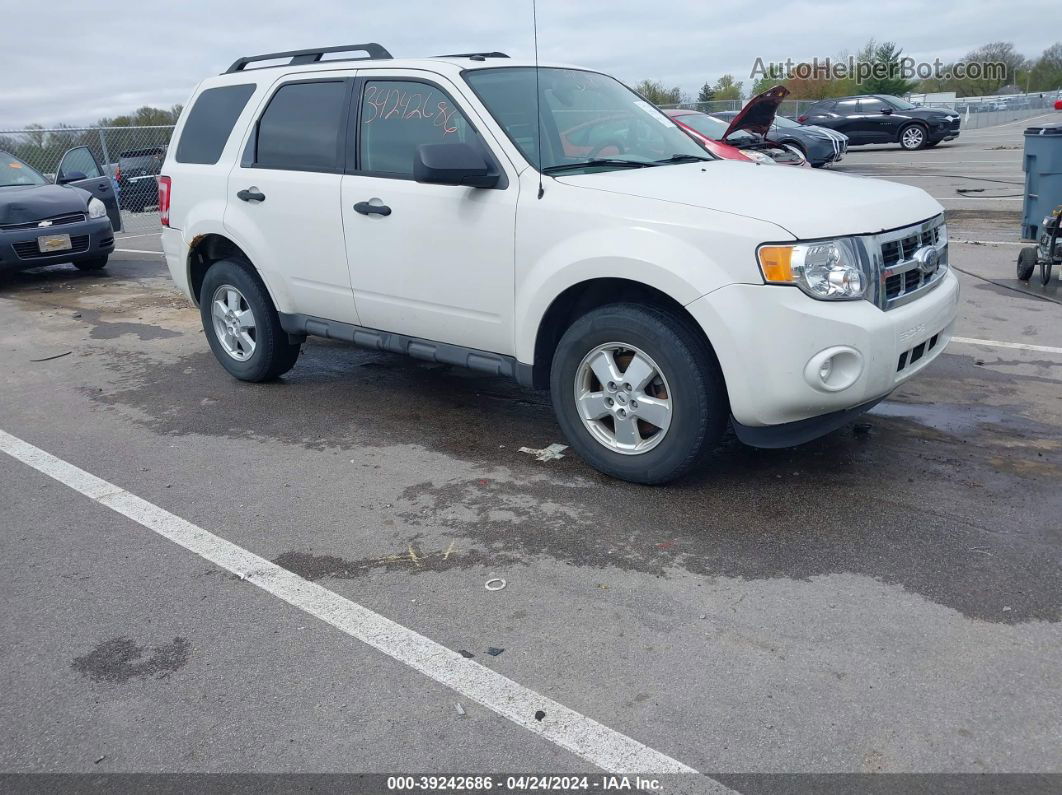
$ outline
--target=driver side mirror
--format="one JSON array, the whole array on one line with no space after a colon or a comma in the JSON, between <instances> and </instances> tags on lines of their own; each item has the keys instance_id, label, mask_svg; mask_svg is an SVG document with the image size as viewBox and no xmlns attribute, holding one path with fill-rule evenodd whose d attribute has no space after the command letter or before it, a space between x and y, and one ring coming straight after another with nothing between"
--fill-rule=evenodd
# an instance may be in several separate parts
<instances>
[{"instance_id":1,"label":"driver side mirror","mask_svg":"<svg viewBox=\"0 0 1062 795\"><path fill-rule=\"evenodd\" d=\"M63 185L87 179L87 175L79 171L71 171L58 174L55 181L59 185Z\"/></svg>"},{"instance_id":2,"label":"driver side mirror","mask_svg":"<svg viewBox=\"0 0 1062 795\"><path fill-rule=\"evenodd\" d=\"M495 187L499 180L499 174L490 174L490 168L484 157L477 149L466 143L447 143L445 144L423 144L417 147L413 171L414 180L421 183L487 188Z\"/></svg>"},{"instance_id":3,"label":"driver side mirror","mask_svg":"<svg viewBox=\"0 0 1062 795\"><path fill-rule=\"evenodd\" d=\"M881 110L881 113L885 115L890 115L893 113L893 109L891 108L886 107Z\"/></svg>"}]
</instances>

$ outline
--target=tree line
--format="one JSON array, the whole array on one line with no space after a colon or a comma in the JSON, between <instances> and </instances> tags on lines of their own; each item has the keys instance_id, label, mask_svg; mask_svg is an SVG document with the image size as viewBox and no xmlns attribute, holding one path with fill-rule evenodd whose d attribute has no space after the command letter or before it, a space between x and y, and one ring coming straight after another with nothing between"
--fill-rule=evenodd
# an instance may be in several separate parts
<instances>
[{"instance_id":1,"label":"tree line","mask_svg":"<svg viewBox=\"0 0 1062 795\"><path fill-rule=\"evenodd\" d=\"M872 76L859 82L855 77L839 78L828 73L824 66L814 69L810 65L796 66L787 75L779 66L773 66L763 75L750 83L747 96L754 96L778 84L784 85L790 90L792 99L821 99L829 97L869 94L888 94L902 96L911 93L955 92L958 98L1020 92L1036 93L1062 89L1062 41L1051 45L1034 59L1020 53L1012 42L993 42L974 49L959 61L966 63L1003 63L1002 74L985 74L974 77L932 77L924 79L908 79L903 76L901 66L904 51L894 42L878 42L872 39L854 56L854 63L875 66ZM694 98L677 86L669 87L657 80L642 80L634 89L657 105L667 105L724 100L740 100L745 97L744 83L728 72L714 82L705 82ZM953 75L957 72L954 63L943 65L943 74ZM846 65L850 59L848 52L842 52L833 59Z\"/></svg>"}]
</instances>

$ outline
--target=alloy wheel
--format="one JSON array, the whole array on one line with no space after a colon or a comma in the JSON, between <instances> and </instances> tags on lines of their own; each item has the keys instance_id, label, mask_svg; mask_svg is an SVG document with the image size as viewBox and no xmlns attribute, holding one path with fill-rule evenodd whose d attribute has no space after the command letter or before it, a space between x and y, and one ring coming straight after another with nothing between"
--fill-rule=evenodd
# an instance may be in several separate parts
<instances>
[{"instance_id":1,"label":"alloy wheel","mask_svg":"<svg viewBox=\"0 0 1062 795\"><path fill-rule=\"evenodd\" d=\"M909 149L917 149L922 145L925 135L922 129L917 126L911 126L903 132L902 141L904 148Z\"/></svg>"},{"instance_id":2,"label":"alloy wheel","mask_svg":"<svg viewBox=\"0 0 1062 795\"><path fill-rule=\"evenodd\" d=\"M623 342L609 342L596 347L585 356L576 371L574 393L577 410L585 428L598 443L615 452L627 455L643 454L657 446L665 437L671 424L673 398L664 373L654 360L642 350Z\"/></svg>"},{"instance_id":3,"label":"alloy wheel","mask_svg":"<svg viewBox=\"0 0 1062 795\"><path fill-rule=\"evenodd\" d=\"M211 306L211 316L216 337L227 354L237 361L247 361L255 352L257 335L255 317L244 295L233 285L221 285L214 293Z\"/></svg>"}]
</instances>

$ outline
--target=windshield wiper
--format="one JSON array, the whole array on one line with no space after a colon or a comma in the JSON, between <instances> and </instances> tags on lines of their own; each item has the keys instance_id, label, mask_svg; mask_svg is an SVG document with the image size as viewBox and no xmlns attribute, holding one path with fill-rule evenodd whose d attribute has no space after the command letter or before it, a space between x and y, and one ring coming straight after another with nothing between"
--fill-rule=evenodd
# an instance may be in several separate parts
<instances>
[{"instance_id":1,"label":"windshield wiper","mask_svg":"<svg viewBox=\"0 0 1062 795\"><path fill-rule=\"evenodd\" d=\"M658 164L682 163L691 162L705 162L714 160L714 158L705 157L691 154L674 154L669 157L654 162Z\"/></svg>"},{"instance_id":2,"label":"windshield wiper","mask_svg":"<svg viewBox=\"0 0 1062 795\"><path fill-rule=\"evenodd\" d=\"M596 158L585 161L548 166L542 169L542 173L550 174L560 171L579 168L599 166L610 166L636 168L651 167L658 164L653 162L634 161L615 158Z\"/></svg>"}]
</instances>

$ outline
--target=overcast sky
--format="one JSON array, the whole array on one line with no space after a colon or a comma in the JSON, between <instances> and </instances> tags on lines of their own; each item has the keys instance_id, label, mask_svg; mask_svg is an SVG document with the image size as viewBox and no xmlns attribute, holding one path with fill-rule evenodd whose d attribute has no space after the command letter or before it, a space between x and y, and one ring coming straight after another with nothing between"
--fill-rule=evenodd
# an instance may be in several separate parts
<instances>
[{"instance_id":1,"label":"overcast sky","mask_svg":"<svg viewBox=\"0 0 1062 795\"><path fill-rule=\"evenodd\" d=\"M302 0L295 2L228 0L180 0L172 3L101 0L4 2L0 35L0 129L18 129L29 123L89 123L146 105L163 106L184 103L199 79L223 70L240 55L299 48L377 41L399 57L498 49L517 57L532 55L531 0ZM857 51L869 37L896 41L908 54L921 60L953 60L989 41L1010 40L1027 56L1037 56L1061 35L1046 17L1057 16L1057 6L1049 0L896 0L886 3L783 0L755 3L726 0L538 0L539 44L541 60L575 63L609 72L630 84L649 77L694 94L702 83L729 71L745 82L757 56L767 61L801 60Z\"/></svg>"}]
</instances>

